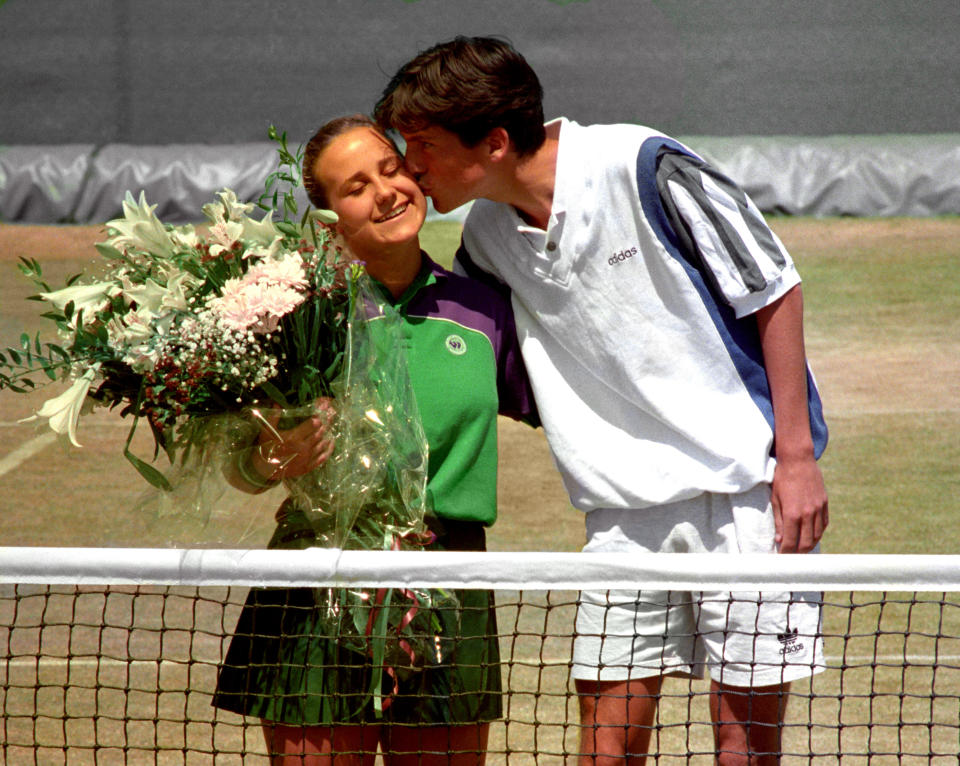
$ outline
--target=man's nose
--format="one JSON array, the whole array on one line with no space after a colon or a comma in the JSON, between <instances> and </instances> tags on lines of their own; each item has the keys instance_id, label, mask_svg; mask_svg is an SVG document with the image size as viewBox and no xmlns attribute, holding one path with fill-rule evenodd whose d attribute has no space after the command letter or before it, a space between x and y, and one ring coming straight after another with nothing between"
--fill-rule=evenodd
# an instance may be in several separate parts
<instances>
[{"instance_id":1,"label":"man's nose","mask_svg":"<svg viewBox=\"0 0 960 766\"><path fill-rule=\"evenodd\" d=\"M425 170L423 163L417 150L408 147L405 157L405 164L408 171L415 176L421 175Z\"/></svg>"}]
</instances>

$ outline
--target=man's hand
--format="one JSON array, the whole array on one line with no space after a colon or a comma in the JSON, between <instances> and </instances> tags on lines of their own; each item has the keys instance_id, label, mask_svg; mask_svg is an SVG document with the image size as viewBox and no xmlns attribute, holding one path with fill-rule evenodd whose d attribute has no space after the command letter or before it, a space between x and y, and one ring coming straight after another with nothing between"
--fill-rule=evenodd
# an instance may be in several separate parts
<instances>
[{"instance_id":1,"label":"man's hand","mask_svg":"<svg viewBox=\"0 0 960 766\"><path fill-rule=\"evenodd\" d=\"M776 526L775 542L780 553L805 553L811 551L820 540L829 521L828 501L822 474L817 463L812 456L805 459L778 458L772 486L772 503Z\"/></svg>"},{"instance_id":2,"label":"man's hand","mask_svg":"<svg viewBox=\"0 0 960 766\"><path fill-rule=\"evenodd\" d=\"M815 458L808 411L807 374L802 325L802 294L798 284L775 302L757 312L757 319L774 414L774 438L776 465L772 486L772 502L776 525L776 543L781 553L802 553L811 551L820 539L828 523L828 503L823 477Z\"/></svg>"}]
</instances>

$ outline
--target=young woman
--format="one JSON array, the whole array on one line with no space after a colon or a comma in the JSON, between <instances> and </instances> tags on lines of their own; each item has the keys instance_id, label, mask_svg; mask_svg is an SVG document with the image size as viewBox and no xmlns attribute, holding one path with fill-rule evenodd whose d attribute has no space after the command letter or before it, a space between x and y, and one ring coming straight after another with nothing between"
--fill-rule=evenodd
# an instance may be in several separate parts
<instances>
[{"instance_id":1,"label":"young woman","mask_svg":"<svg viewBox=\"0 0 960 766\"><path fill-rule=\"evenodd\" d=\"M520 355L508 296L444 270L421 251L418 236L426 214L426 201L392 142L367 117L353 116L330 121L307 143L303 162L304 182L313 205L337 212L339 233L403 320L410 379L429 445L427 520L440 550L484 550L485 528L496 519L496 425L498 413L537 423L535 405ZM372 670L367 659L312 631L315 606L311 589L254 591L243 612L220 675L214 705L262 719L273 764L372 764L379 744L387 764L476 766L483 763L490 721L501 716L499 656L492 593L461 590L457 613L441 612L440 641L450 648L422 669L388 685L389 704L379 718L365 695L324 695L324 688L366 690ZM325 434L326 416L322 414L275 439L267 451L255 449L243 472L249 491L256 491L282 477L306 472L327 459L334 447ZM309 526L296 523L296 512L287 501L278 516L280 525L270 547L308 547L311 543Z\"/></svg>"}]
</instances>

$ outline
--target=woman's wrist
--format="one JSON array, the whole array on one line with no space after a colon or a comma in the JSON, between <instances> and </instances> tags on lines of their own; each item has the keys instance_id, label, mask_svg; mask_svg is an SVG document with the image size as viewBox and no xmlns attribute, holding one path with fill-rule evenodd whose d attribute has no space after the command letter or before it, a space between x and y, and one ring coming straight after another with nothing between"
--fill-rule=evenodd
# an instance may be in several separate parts
<instances>
[{"instance_id":1,"label":"woman's wrist","mask_svg":"<svg viewBox=\"0 0 960 766\"><path fill-rule=\"evenodd\" d=\"M280 483L279 479L274 477L277 471L277 466L264 459L260 450L260 444L244 451L237 464L237 469L240 476L246 483L259 489L270 489Z\"/></svg>"}]
</instances>

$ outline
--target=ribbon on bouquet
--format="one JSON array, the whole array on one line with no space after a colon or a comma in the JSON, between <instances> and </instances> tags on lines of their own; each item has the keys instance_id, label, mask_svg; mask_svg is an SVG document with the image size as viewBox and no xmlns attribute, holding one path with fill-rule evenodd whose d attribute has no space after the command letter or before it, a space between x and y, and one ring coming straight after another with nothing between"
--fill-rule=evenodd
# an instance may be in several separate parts
<instances>
[{"instance_id":1,"label":"ribbon on bouquet","mask_svg":"<svg viewBox=\"0 0 960 766\"><path fill-rule=\"evenodd\" d=\"M399 592L413 603L403 615L396 628L397 644L409 659L411 667L416 667L417 657L415 650L403 636L403 632L414 620L420 609L420 600L416 592L404 587ZM374 694L375 711L381 713L389 708L393 698L399 691L399 679L395 668L386 662L385 656L382 665L384 670L392 680L392 690L385 700L381 684L375 681ZM390 589L381 587L376 592L367 623L365 633L368 639L373 639L373 631L378 613L383 606ZM430 544L437 538L431 530L421 534L406 532L400 535L394 535L390 550L401 551L401 539L412 537L416 543L424 547Z\"/></svg>"}]
</instances>

